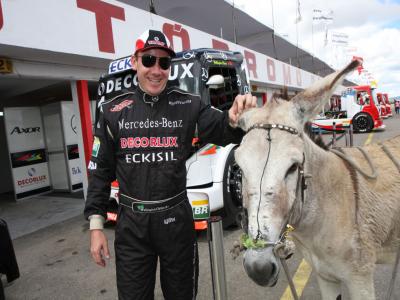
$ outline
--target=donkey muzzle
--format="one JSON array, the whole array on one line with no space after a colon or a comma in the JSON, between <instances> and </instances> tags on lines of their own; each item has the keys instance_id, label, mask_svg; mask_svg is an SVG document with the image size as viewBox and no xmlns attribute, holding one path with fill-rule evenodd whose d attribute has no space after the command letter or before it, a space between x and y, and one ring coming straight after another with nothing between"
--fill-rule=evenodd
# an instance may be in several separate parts
<instances>
[{"instance_id":1,"label":"donkey muzzle","mask_svg":"<svg viewBox=\"0 0 400 300\"><path fill-rule=\"evenodd\" d=\"M277 281L279 273L279 265L274 255L272 246L267 248L257 249L248 249L245 253L243 259L243 264L246 272L249 277L256 283L261 286L268 286L270 287L275 285Z\"/></svg>"}]
</instances>

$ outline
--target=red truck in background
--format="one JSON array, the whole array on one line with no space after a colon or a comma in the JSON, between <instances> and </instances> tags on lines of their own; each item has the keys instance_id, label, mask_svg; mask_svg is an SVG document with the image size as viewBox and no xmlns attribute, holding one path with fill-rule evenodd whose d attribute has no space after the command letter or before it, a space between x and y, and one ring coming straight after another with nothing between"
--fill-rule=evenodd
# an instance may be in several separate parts
<instances>
[{"instance_id":1,"label":"red truck in background","mask_svg":"<svg viewBox=\"0 0 400 300\"><path fill-rule=\"evenodd\" d=\"M386 104L382 93L377 93L377 99L378 101L377 106L379 111L382 118L388 118L388 114Z\"/></svg>"},{"instance_id":2,"label":"red truck in background","mask_svg":"<svg viewBox=\"0 0 400 300\"><path fill-rule=\"evenodd\" d=\"M353 124L353 128L355 132L369 132L374 129L385 128L383 121L378 108L378 102L376 90L367 85L350 87L342 93L340 100L335 98L334 105L330 104L335 110L326 111L321 115L314 119L312 123L312 127L313 131L324 130L332 131L334 122L337 130L343 130Z\"/></svg>"},{"instance_id":3,"label":"red truck in background","mask_svg":"<svg viewBox=\"0 0 400 300\"><path fill-rule=\"evenodd\" d=\"M391 105L389 99L388 93L383 93L383 98L386 105L386 108L387 114L389 117L393 116Z\"/></svg>"}]
</instances>

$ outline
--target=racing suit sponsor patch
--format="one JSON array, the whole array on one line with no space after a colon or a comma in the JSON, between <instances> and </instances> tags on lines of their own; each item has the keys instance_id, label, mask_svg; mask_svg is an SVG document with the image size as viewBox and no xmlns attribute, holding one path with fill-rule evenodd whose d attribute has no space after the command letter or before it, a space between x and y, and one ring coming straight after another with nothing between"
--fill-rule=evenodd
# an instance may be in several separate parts
<instances>
[{"instance_id":1,"label":"racing suit sponsor patch","mask_svg":"<svg viewBox=\"0 0 400 300\"><path fill-rule=\"evenodd\" d=\"M174 151L165 151L167 152L163 152L141 153L129 153L125 155L125 159L126 163L130 164L135 163L150 163L161 162L176 161L177 159L174 155Z\"/></svg>"},{"instance_id":2,"label":"racing suit sponsor patch","mask_svg":"<svg viewBox=\"0 0 400 300\"><path fill-rule=\"evenodd\" d=\"M116 112L120 111L124 108L130 106L133 102L133 100L129 100L127 99L123 101L119 104L113 106L110 110L112 112Z\"/></svg>"},{"instance_id":3,"label":"racing suit sponsor patch","mask_svg":"<svg viewBox=\"0 0 400 300\"><path fill-rule=\"evenodd\" d=\"M90 170L96 170L97 168L97 163L92 161L89 161L88 168Z\"/></svg>"},{"instance_id":4,"label":"racing suit sponsor patch","mask_svg":"<svg viewBox=\"0 0 400 300\"><path fill-rule=\"evenodd\" d=\"M191 103L191 99L186 99L188 100L182 100L184 101L179 100L173 101L169 101L169 105L173 106L178 105L182 105L189 104Z\"/></svg>"},{"instance_id":5,"label":"racing suit sponsor patch","mask_svg":"<svg viewBox=\"0 0 400 300\"><path fill-rule=\"evenodd\" d=\"M100 142L99 138L95 136L94 139L92 151L92 156L97 158L98 154L100 147Z\"/></svg>"},{"instance_id":6,"label":"racing suit sponsor patch","mask_svg":"<svg viewBox=\"0 0 400 300\"><path fill-rule=\"evenodd\" d=\"M175 217L169 217L171 218L164 219L164 224L167 225L171 223L176 221Z\"/></svg>"},{"instance_id":7,"label":"racing suit sponsor patch","mask_svg":"<svg viewBox=\"0 0 400 300\"><path fill-rule=\"evenodd\" d=\"M130 148L165 148L178 147L178 145L177 141L178 137L171 137L167 136L169 137L134 137L120 138L120 145L121 149Z\"/></svg>"},{"instance_id":8,"label":"racing suit sponsor patch","mask_svg":"<svg viewBox=\"0 0 400 300\"><path fill-rule=\"evenodd\" d=\"M120 130L124 129L128 130L132 129L153 128L182 128L183 126L183 121L182 119L176 120L168 120L167 118L163 117L159 120L150 120L148 117L146 120L140 121L125 121L125 118L118 122L119 128Z\"/></svg>"}]
</instances>

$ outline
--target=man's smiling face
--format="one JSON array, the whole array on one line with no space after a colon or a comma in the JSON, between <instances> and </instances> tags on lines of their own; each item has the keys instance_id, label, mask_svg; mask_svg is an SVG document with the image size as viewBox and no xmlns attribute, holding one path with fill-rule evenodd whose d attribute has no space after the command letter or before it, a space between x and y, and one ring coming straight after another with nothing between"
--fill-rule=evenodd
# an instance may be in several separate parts
<instances>
[{"instance_id":1,"label":"man's smiling face","mask_svg":"<svg viewBox=\"0 0 400 300\"><path fill-rule=\"evenodd\" d=\"M162 49L155 48L144 51L139 52L136 56L132 56L132 63L133 69L137 71L137 76L139 84L143 91L150 95L155 96L160 94L164 89L167 83L169 77L170 71L170 67L166 70L162 69L159 64L159 57L168 57L170 56L168 52ZM157 57L157 61L153 66L149 67L145 67L142 62L142 55L151 55Z\"/></svg>"}]
</instances>

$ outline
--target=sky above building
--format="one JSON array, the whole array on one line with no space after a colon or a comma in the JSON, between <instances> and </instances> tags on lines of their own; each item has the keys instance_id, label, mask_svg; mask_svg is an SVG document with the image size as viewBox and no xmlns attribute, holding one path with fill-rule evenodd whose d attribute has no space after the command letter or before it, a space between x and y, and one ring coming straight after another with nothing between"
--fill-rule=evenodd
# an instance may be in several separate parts
<instances>
[{"instance_id":1,"label":"sky above building","mask_svg":"<svg viewBox=\"0 0 400 300\"><path fill-rule=\"evenodd\" d=\"M364 69L361 73L355 72L348 78L357 83L375 82L379 91L389 93L389 97L400 96L400 0L339 0L333 1L321 0L317 1L313 0L234 0L234 5L262 23L274 29L277 34L287 39L293 44L313 54L323 60L335 69L343 68L354 56L362 57ZM226 1L232 4L233 0Z\"/></svg>"}]
</instances>

